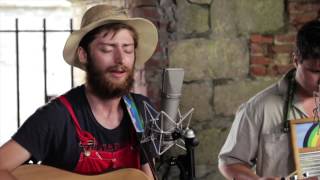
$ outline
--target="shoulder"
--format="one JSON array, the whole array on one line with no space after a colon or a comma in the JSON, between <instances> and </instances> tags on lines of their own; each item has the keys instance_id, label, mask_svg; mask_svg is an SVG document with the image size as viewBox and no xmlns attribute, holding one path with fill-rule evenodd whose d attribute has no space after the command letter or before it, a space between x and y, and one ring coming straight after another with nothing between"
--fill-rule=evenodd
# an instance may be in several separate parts
<instances>
[{"instance_id":1,"label":"shoulder","mask_svg":"<svg viewBox=\"0 0 320 180\"><path fill-rule=\"evenodd\" d=\"M84 100L85 96L85 86L83 85L79 86L78 86L70 90L63 95L64 96L73 104L77 104Z\"/></svg>"},{"instance_id":2,"label":"shoulder","mask_svg":"<svg viewBox=\"0 0 320 180\"><path fill-rule=\"evenodd\" d=\"M150 112L154 115L152 116L156 116L157 112L155 107L153 103L151 102L149 98L143 95L134 93L130 93L130 94L132 97L138 109L141 113L144 118L144 119L148 119L148 115L147 115L145 110L148 109L150 109Z\"/></svg>"},{"instance_id":3,"label":"shoulder","mask_svg":"<svg viewBox=\"0 0 320 180\"><path fill-rule=\"evenodd\" d=\"M135 102L138 106L142 106L145 104L143 103L147 103L152 106L153 106L153 105L148 97L141 94L134 93L130 93L130 94L133 98Z\"/></svg>"},{"instance_id":4,"label":"shoulder","mask_svg":"<svg viewBox=\"0 0 320 180\"><path fill-rule=\"evenodd\" d=\"M283 99L283 95L279 90L278 83L274 83L265 89L259 92L248 100L247 103L249 105L254 106L258 106L265 105L271 103L273 104L276 101Z\"/></svg>"},{"instance_id":5,"label":"shoulder","mask_svg":"<svg viewBox=\"0 0 320 180\"><path fill-rule=\"evenodd\" d=\"M288 79L289 79L293 71L294 70L290 70L288 73L283 76L276 82L272 84L268 87L258 93L251 98L247 101L248 105L257 106L266 106L271 104L273 105L282 104L284 101L287 95L287 93L289 81Z\"/></svg>"},{"instance_id":6,"label":"shoulder","mask_svg":"<svg viewBox=\"0 0 320 180\"><path fill-rule=\"evenodd\" d=\"M261 91L252 97L246 102L241 105L238 110L236 114L236 119L245 119L254 122L257 124L263 123L266 118L269 121L281 121L281 116L283 112L283 110L285 99L285 95L281 90L279 87L279 81Z\"/></svg>"},{"instance_id":7,"label":"shoulder","mask_svg":"<svg viewBox=\"0 0 320 180\"><path fill-rule=\"evenodd\" d=\"M272 109L281 105L282 108L283 100L283 96L279 92L277 83L275 83L254 95L248 100L242 104L240 106L237 112L237 115L242 114L251 117L261 115L266 111L271 108Z\"/></svg>"},{"instance_id":8,"label":"shoulder","mask_svg":"<svg viewBox=\"0 0 320 180\"><path fill-rule=\"evenodd\" d=\"M39 108L38 109L37 111L42 112L47 112L51 114L51 113L60 112L66 112L66 109L62 102L61 102L59 98L60 96L57 97L51 100L46 104ZM80 103L77 101L83 100L79 97L83 97L84 89L84 85L73 88L64 94L62 96L66 97L68 101L72 104L76 104ZM56 113L55 115L57 115Z\"/></svg>"},{"instance_id":9,"label":"shoulder","mask_svg":"<svg viewBox=\"0 0 320 180\"><path fill-rule=\"evenodd\" d=\"M55 98L46 104L38 108L26 121L26 123L28 123L32 124L33 127L35 125L33 124L38 124L42 126L46 126L51 129L55 127L63 121L59 121L67 116L67 112L65 108L58 98Z\"/></svg>"},{"instance_id":10,"label":"shoulder","mask_svg":"<svg viewBox=\"0 0 320 180\"><path fill-rule=\"evenodd\" d=\"M150 101L148 97L141 94L134 93L130 93L130 94L135 100L140 101Z\"/></svg>"},{"instance_id":11,"label":"shoulder","mask_svg":"<svg viewBox=\"0 0 320 180\"><path fill-rule=\"evenodd\" d=\"M35 114L41 114L43 115L48 114L50 115L58 113L59 114L58 112L62 112L64 108L63 107L63 106L58 97L50 101L44 105L40 107L36 110Z\"/></svg>"}]
</instances>

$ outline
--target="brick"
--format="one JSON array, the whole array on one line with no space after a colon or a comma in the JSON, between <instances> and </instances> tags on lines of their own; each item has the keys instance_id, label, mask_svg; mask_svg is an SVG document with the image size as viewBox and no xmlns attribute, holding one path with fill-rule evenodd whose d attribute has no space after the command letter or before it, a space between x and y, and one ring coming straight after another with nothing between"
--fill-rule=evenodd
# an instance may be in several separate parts
<instances>
[{"instance_id":1,"label":"brick","mask_svg":"<svg viewBox=\"0 0 320 180\"><path fill-rule=\"evenodd\" d=\"M299 12L298 9L299 3L293 2L289 2L288 5L288 10L289 14L294 13L298 13Z\"/></svg>"},{"instance_id":2,"label":"brick","mask_svg":"<svg viewBox=\"0 0 320 180\"><path fill-rule=\"evenodd\" d=\"M265 50L264 52L264 48L263 44L253 43L251 43L250 46L250 52L252 55L259 54L264 54Z\"/></svg>"},{"instance_id":3,"label":"brick","mask_svg":"<svg viewBox=\"0 0 320 180\"><path fill-rule=\"evenodd\" d=\"M312 10L319 11L320 9L320 3L314 3L312 7Z\"/></svg>"},{"instance_id":4,"label":"brick","mask_svg":"<svg viewBox=\"0 0 320 180\"><path fill-rule=\"evenodd\" d=\"M289 69L293 68L295 66L293 64L290 64L286 65L279 65L278 67L278 71L280 75L281 73L281 75L286 73Z\"/></svg>"},{"instance_id":5,"label":"brick","mask_svg":"<svg viewBox=\"0 0 320 180\"><path fill-rule=\"evenodd\" d=\"M272 60L269 58L262 56L251 56L250 60L250 64L253 65L266 65L270 64Z\"/></svg>"},{"instance_id":6,"label":"brick","mask_svg":"<svg viewBox=\"0 0 320 180\"><path fill-rule=\"evenodd\" d=\"M267 75L267 70L265 66L251 66L250 69L250 74L254 76L263 76Z\"/></svg>"},{"instance_id":7,"label":"brick","mask_svg":"<svg viewBox=\"0 0 320 180\"><path fill-rule=\"evenodd\" d=\"M156 59L153 57L149 59L145 64L145 66L149 68L149 69L154 68L152 69L156 69L160 68L160 69L168 66L169 60L167 59Z\"/></svg>"},{"instance_id":8,"label":"brick","mask_svg":"<svg viewBox=\"0 0 320 180\"><path fill-rule=\"evenodd\" d=\"M289 44L285 45L276 45L272 46L272 51L275 53L289 53L293 51L293 45Z\"/></svg>"},{"instance_id":9,"label":"brick","mask_svg":"<svg viewBox=\"0 0 320 180\"><path fill-rule=\"evenodd\" d=\"M255 35L251 35L250 40L252 43L273 43L273 36L265 35L253 34Z\"/></svg>"},{"instance_id":10,"label":"brick","mask_svg":"<svg viewBox=\"0 0 320 180\"><path fill-rule=\"evenodd\" d=\"M159 43L158 43L156 48L155 51L156 52L163 53L165 48L164 46L163 46Z\"/></svg>"},{"instance_id":11,"label":"brick","mask_svg":"<svg viewBox=\"0 0 320 180\"><path fill-rule=\"evenodd\" d=\"M145 6L155 6L157 5L157 1L155 0L127 0L127 2L130 8L134 7Z\"/></svg>"},{"instance_id":12,"label":"brick","mask_svg":"<svg viewBox=\"0 0 320 180\"><path fill-rule=\"evenodd\" d=\"M160 23L159 19L154 19L148 18L157 28L159 32L160 27Z\"/></svg>"},{"instance_id":13,"label":"brick","mask_svg":"<svg viewBox=\"0 0 320 180\"><path fill-rule=\"evenodd\" d=\"M291 15L289 18L289 22L294 25L295 25L308 22L309 21L317 18L318 16L318 12L308 12L310 13L305 13L297 15Z\"/></svg>"},{"instance_id":14,"label":"brick","mask_svg":"<svg viewBox=\"0 0 320 180\"><path fill-rule=\"evenodd\" d=\"M149 17L153 19L160 19L160 16L156 8L150 7L142 7L144 8L140 8L143 12L145 17Z\"/></svg>"},{"instance_id":15,"label":"brick","mask_svg":"<svg viewBox=\"0 0 320 180\"><path fill-rule=\"evenodd\" d=\"M138 8L134 8L132 11L133 15L137 17L144 17L151 20L155 21L160 19L160 15L155 7L140 7Z\"/></svg>"},{"instance_id":16,"label":"brick","mask_svg":"<svg viewBox=\"0 0 320 180\"><path fill-rule=\"evenodd\" d=\"M165 57L164 56L166 50L164 46L159 43L158 43L154 53L152 57L154 60L161 60Z\"/></svg>"},{"instance_id":17,"label":"brick","mask_svg":"<svg viewBox=\"0 0 320 180\"><path fill-rule=\"evenodd\" d=\"M275 44L294 44L296 39L296 33L290 33L292 34L287 34L275 35Z\"/></svg>"},{"instance_id":18,"label":"brick","mask_svg":"<svg viewBox=\"0 0 320 180\"><path fill-rule=\"evenodd\" d=\"M148 84L147 89L147 96L150 97L151 97L151 101L155 107L156 109L160 109L161 100L160 96L161 98L161 95L158 87L153 87L152 85Z\"/></svg>"},{"instance_id":19,"label":"brick","mask_svg":"<svg viewBox=\"0 0 320 180\"><path fill-rule=\"evenodd\" d=\"M319 11L320 7L320 3L302 3L292 2L288 4L288 9L289 15L292 14L292 15L297 14L302 14L310 12L314 12Z\"/></svg>"},{"instance_id":20,"label":"brick","mask_svg":"<svg viewBox=\"0 0 320 180\"><path fill-rule=\"evenodd\" d=\"M291 64L287 64L289 65L274 65L267 70L267 74L271 76L277 76L285 74L289 69L293 68L293 65Z\"/></svg>"}]
</instances>

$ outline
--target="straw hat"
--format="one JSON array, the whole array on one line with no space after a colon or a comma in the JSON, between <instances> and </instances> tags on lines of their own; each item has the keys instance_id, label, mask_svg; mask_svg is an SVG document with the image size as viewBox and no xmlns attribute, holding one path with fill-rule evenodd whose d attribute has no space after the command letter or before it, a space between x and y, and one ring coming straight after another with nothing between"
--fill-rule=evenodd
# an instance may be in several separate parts
<instances>
[{"instance_id":1,"label":"straw hat","mask_svg":"<svg viewBox=\"0 0 320 180\"><path fill-rule=\"evenodd\" d=\"M102 25L110 23L123 23L128 25L135 29L137 33L138 37L138 46L135 51L136 59L136 64L140 65L144 64L153 54L158 42L158 35L157 30L153 23L146 19L142 18L129 18L125 10L113 6L105 5L97 5L87 10L82 19L81 25L80 29L71 33L66 42L63 52L63 56L66 62L69 64L85 70L84 64L81 64L78 58L76 51L82 38L89 32L94 29Z\"/></svg>"}]
</instances>

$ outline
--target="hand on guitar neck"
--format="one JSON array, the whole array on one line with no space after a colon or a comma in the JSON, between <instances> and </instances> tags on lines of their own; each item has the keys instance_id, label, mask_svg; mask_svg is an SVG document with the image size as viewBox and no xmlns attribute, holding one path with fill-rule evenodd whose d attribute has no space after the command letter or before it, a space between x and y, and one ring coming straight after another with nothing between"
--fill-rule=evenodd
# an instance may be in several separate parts
<instances>
[{"instance_id":1,"label":"hand on guitar neck","mask_svg":"<svg viewBox=\"0 0 320 180\"><path fill-rule=\"evenodd\" d=\"M44 180L42 179L51 180L68 180L72 179L83 180L128 180L126 179L135 180L149 180L145 173L137 169L130 168L126 169L122 169L103 174L95 175L83 175L63 170L48 166L42 165L23 165L14 170L12 173L18 180Z\"/></svg>"},{"instance_id":2,"label":"hand on guitar neck","mask_svg":"<svg viewBox=\"0 0 320 180\"><path fill-rule=\"evenodd\" d=\"M292 175L292 177L281 178L281 180L319 180L319 178L315 176L313 177L308 177L300 179L295 179Z\"/></svg>"}]
</instances>

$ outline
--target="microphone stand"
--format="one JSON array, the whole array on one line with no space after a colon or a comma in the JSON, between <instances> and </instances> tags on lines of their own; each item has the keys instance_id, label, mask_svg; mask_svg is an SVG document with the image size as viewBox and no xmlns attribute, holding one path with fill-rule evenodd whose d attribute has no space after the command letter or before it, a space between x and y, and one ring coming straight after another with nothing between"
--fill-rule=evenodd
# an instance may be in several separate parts
<instances>
[{"instance_id":1,"label":"microphone stand","mask_svg":"<svg viewBox=\"0 0 320 180\"><path fill-rule=\"evenodd\" d=\"M188 176L188 180L194 180L196 179L195 172L195 162L194 153L194 149L199 143L198 138L197 140L194 131L190 129L188 129L187 131L186 129L185 137L184 135L186 145L187 153L186 153Z\"/></svg>"},{"instance_id":2,"label":"microphone stand","mask_svg":"<svg viewBox=\"0 0 320 180\"><path fill-rule=\"evenodd\" d=\"M172 166L176 166L179 168L180 172L180 180L196 180L195 169L195 164L194 151L195 147L199 144L199 142L195 135L194 131L191 129L187 129L183 134L180 132L174 132L172 135L174 140L175 139L184 138L185 142L186 154L183 154L176 157L172 157L165 161L170 166L165 170L167 171L163 177L162 179L164 180L168 178L167 176L168 176L170 169Z\"/></svg>"},{"instance_id":3,"label":"microphone stand","mask_svg":"<svg viewBox=\"0 0 320 180\"><path fill-rule=\"evenodd\" d=\"M143 139L142 142L146 142L151 141L157 153L160 157L160 163L157 167L157 171L159 171L163 164L168 164L163 176L162 175L162 180L168 179L169 171L172 166L177 166L180 171L180 180L196 180L195 167L195 161L194 152L195 148L199 143L193 130L189 128L191 117L194 110L193 108L183 115L182 116L178 108L178 116L177 120L163 111L157 112L152 106L145 102L144 106L146 117L150 120L148 125L146 125L147 130ZM173 145L176 145L182 149L186 150L186 153L181 155L176 156L172 156L171 158L163 160L163 153L170 149ZM165 120L169 125L165 126L162 124ZM182 140L185 142L183 144L179 144ZM183 124L183 122L187 122L187 124Z\"/></svg>"}]
</instances>

